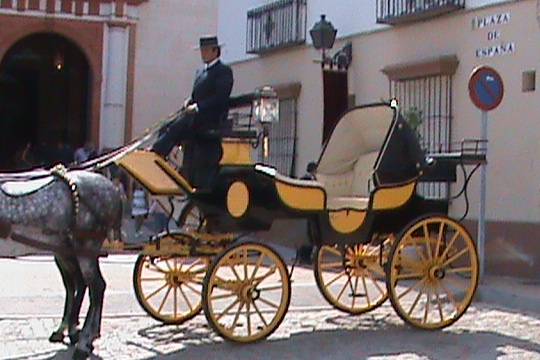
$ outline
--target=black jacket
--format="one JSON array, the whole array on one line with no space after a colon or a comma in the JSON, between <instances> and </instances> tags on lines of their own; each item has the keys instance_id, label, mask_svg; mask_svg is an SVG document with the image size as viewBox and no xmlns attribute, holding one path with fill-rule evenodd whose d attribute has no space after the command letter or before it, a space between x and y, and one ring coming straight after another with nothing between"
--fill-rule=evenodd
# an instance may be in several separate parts
<instances>
[{"instance_id":1,"label":"black jacket","mask_svg":"<svg viewBox=\"0 0 540 360\"><path fill-rule=\"evenodd\" d=\"M192 103L197 103L199 112L195 115L194 128L198 131L205 131L219 129L226 120L228 113L228 102L232 89L234 80L231 68L219 61L217 63L205 70L199 70L196 76L191 97Z\"/></svg>"}]
</instances>

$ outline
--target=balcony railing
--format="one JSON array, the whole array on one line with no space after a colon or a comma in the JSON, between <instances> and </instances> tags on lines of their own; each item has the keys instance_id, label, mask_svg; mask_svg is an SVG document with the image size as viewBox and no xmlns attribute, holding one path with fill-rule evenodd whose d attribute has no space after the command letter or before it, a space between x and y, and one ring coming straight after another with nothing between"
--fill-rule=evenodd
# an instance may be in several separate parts
<instances>
[{"instance_id":1,"label":"balcony railing","mask_svg":"<svg viewBox=\"0 0 540 360\"><path fill-rule=\"evenodd\" d=\"M270 51L280 49L305 43L306 37L307 0L281 0L248 11L247 18L247 31L246 52L252 54L261 54Z\"/></svg>"},{"instance_id":2,"label":"balcony railing","mask_svg":"<svg viewBox=\"0 0 540 360\"><path fill-rule=\"evenodd\" d=\"M465 0L377 0L377 22L393 25L421 20L433 17L461 9L465 8Z\"/></svg>"}]
</instances>

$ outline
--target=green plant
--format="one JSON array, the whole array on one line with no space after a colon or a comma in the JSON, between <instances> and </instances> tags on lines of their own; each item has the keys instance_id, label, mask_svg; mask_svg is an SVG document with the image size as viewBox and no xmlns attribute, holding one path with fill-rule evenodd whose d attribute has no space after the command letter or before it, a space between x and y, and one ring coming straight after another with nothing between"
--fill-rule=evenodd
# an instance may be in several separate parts
<instances>
[{"instance_id":1,"label":"green plant","mask_svg":"<svg viewBox=\"0 0 540 360\"><path fill-rule=\"evenodd\" d=\"M416 133L419 138L421 137L419 130L423 122L423 111L414 106L402 112L404 117L407 122Z\"/></svg>"}]
</instances>

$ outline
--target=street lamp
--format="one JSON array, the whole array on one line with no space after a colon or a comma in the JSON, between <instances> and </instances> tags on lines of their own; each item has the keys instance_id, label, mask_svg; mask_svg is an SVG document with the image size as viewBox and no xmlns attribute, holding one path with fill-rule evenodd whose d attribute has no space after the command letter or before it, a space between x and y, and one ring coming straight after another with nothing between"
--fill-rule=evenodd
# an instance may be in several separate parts
<instances>
[{"instance_id":1,"label":"street lamp","mask_svg":"<svg viewBox=\"0 0 540 360\"><path fill-rule=\"evenodd\" d=\"M332 48L336 39L337 31L332 24L332 23L326 20L326 15L322 14L320 21L317 22L310 31L310 35L315 49L320 50L322 49L322 67L327 62L333 60L326 58L326 51Z\"/></svg>"}]
</instances>

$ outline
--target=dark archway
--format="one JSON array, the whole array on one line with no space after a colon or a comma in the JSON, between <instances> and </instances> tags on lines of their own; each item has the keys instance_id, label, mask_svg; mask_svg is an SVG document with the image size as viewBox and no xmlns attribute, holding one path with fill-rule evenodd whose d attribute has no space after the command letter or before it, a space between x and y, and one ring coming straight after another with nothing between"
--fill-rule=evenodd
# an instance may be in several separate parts
<instances>
[{"instance_id":1,"label":"dark archway","mask_svg":"<svg viewBox=\"0 0 540 360\"><path fill-rule=\"evenodd\" d=\"M82 51L74 44L64 37L56 34L41 33L28 36L11 47L0 64L0 170L11 170L40 165L49 165L56 162L68 162L73 148L82 144L90 137L89 121L90 73L88 61ZM21 156L27 143L32 144L31 156ZM65 147L60 147L61 142Z\"/></svg>"}]
</instances>

